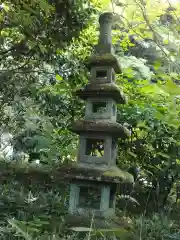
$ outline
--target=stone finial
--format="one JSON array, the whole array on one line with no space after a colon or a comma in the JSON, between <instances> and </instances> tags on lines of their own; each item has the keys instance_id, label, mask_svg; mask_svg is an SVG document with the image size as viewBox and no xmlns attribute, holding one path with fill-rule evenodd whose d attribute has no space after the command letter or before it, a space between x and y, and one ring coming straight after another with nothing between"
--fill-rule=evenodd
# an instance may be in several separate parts
<instances>
[{"instance_id":1,"label":"stone finial","mask_svg":"<svg viewBox=\"0 0 180 240\"><path fill-rule=\"evenodd\" d=\"M112 43L111 29L112 27L113 14L109 12L104 12L106 13L101 14L99 18L100 28L99 44L106 45L111 45Z\"/></svg>"}]
</instances>

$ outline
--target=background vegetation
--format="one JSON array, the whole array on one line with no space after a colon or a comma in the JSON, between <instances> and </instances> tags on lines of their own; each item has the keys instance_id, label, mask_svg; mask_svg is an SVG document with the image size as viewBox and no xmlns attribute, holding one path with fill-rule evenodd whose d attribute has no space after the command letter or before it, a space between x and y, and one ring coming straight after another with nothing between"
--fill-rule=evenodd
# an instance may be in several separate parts
<instances>
[{"instance_id":1,"label":"background vegetation","mask_svg":"<svg viewBox=\"0 0 180 240\"><path fill-rule=\"evenodd\" d=\"M125 170L131 167L136 180L136 184L130 194L131 198L124 200L121 194L117 207L126 216L130 217L134 226L126 235L119 230L119 235L125 239L149 240L180 239L179 225L180 211L179 199L180 195L179 179L180 163L180 108L179 101L180 89L179 85L180 79L180 5L178 1L134 0L119 1L97 0L66 0L62 1L54 0L16 0L12 1L8 0L1 3L0 8L0 84L1 163L0 172L1 177L0 212L0 239L79 239L78 232L69 232L64 228L63 221L68 201L68 190L63 184L49 180L58 163L73 161L76 157L77 143L77 136L68 131L68 125L74 120L84 116L84 103L73 95L73 91L86 83L89 74L85 66L86 59L93 51L93 46L97 43L98 33L98 15L105 10L114 12L113 39L114 48L122 67L122 74L117 75L117 83L123 90L128 98L128 105L118 106L118 122L123 123L128 123L131 131L131 137L126 142L119 140L118 165ZM28 173L26 168L34 169ZM36 170L38 174L32 173Z\"/></svg>"}]
</instances>

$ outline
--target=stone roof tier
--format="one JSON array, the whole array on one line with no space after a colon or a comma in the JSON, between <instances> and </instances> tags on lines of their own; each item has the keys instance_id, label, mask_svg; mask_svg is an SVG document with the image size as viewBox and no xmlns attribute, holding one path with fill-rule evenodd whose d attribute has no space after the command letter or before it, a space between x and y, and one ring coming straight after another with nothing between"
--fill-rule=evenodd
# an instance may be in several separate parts
<instances>
[{"instance_id":1,"label":"stone roof tier","mask_svg":"<svg viewBox=\"0 0 180 240\"><path fill-rule=\"evenodd\" d=\"M13 163L0 163L0 184L6 184L8 177L12 181L16 182L19 184L29 185L30 184L42 184L45 186L50 187L55 186L59 181L66 184L70 181L74 179L83 179L93 181L115 183L122 183L126 184L133 183L134 179L132 175L125 171L121 170L117 166L110 167L106 165L95 167L94 165L86 164L79 164L76 162L74 163L59 163L52 167L46 167L42 165L38 166L32 166L28 164L27 165L17 166Z\"/></svg>"},{"instance_id":2,"label":"stone roof tier","mask_svg":"<svg viewBox=\"0 0 180 240\"><path fill-rule=\"evenodd\" d=\"M130 136L130 133L128 129L120 124L119 123L108 120L76 120L70 127L70 129L72 132L80 134L81 133L94 133L108 135L115 137L124 139Z\"/></svg>"},{"instance_id":3,"label":"stone roof tier","mask_svg":"<svg viewBox=\"0 0 180 240\"><path fill-rule=\"evenodd\" d=\"M113 99L118 103L120 104L124 104L126 103L126 99L123 93L119 87L116 84L112 83L105 83L101 84L95 83L89 83L91 84L87 84L84 88L82 88L76 91L76 95L82 99L85 100L90 97L102 97L107 98L109 97Z\"/></svg>"},{"instance_id":4,"label":"stone roof tier","mask_svg":"<svg viewBox=\"0 0 180 240\"><path fill-rule=\"evenodd\" d=\"M102 54L98 53L89 57L86 63L87 68L90 69L95 66L109 66L113 68L117 74L121 73L121 67L119 62L117 58L114 54L110 53L103 53L104 46L99 44L95 47L99 49L103 48L102 49Z\"/></svg>"},{"instance_id":5,"label":"stone roof tier","mask_svg":"<svg viewBox=\"0 0 180 240\"><path fill-rule=\"evenodd\" d=\"M115 184L124 183L133 183L134 179L132 175L127 172L120 169L116 166L112 166L110 167L108 166L100 168L96 168L94 165L80 164L75 163L77 164L66 166L65 166L64 170L62 167L61 171L64 176L65 179L74 180L94 181L96 182L103 183L117 183Z\"/></svg>"}]
</instances>

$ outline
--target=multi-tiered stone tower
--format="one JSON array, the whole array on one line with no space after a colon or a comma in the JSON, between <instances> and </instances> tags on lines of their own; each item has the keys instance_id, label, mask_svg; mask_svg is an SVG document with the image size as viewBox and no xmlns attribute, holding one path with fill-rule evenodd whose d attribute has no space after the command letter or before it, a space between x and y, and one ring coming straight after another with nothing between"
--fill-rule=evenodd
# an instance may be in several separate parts
<instances>
[{"instance_id":1,"label":"multi-tiered stone tower","mask_svg":"<svg viewBox=\"0 0 180 240\"><path fill-rule=\"evenodd\" d=\"M89 59L88 64L91 74L89 84L76 92L77 96L86 101L85 115L85 119L77 121L73 124L71 130L79 135L79 146L77 158L77 163L70 168L66 175L71 178L70 191L69 214L73 219L94 217L96 223L104 223L108 219L113 219L115 216L115 207L117 186L123 182L134 182L131 175L119 169L116 165L117 143L118 138L125 138L129 136L129 132L120 124L116 122L117 112L117 103L122 104L126 102L123 94L115 83L116 78L116 74L121 72L120 66L117 59L113 53L111 34L111 28L113 15L110 13L104 13L99 17L100 27L100 33L98 45L95 48L95 54ZM79 225L78 220L73 222ZM81 223L85 225L85 219Z\"/></svg>"}]
</instances>

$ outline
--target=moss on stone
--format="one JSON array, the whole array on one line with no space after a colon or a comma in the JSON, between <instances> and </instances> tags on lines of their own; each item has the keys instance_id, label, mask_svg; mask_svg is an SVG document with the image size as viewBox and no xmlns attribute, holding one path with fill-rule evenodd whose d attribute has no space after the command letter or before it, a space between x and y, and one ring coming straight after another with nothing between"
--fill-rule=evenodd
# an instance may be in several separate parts
<instances>
[{"instance_id":1,"label":"moss on stone","mask_svg":"<svg viewBox=\"0 0 180 240\"><path fill-rule=\"evenodd\" d=\"M75 121L70 127L70 130L74 132L79 134L83 132L86 133L92 132L95 133L101 133L114 136L114 137L118 137L123 139L129 137L130 135L130 134L129 130L120 124L119 123L108 120L77 120L79 121Z\"/></svg>"},{"instance_id":2,"label":"moss on stone","mask_svg":"<svg viewBox=\"0 0 180 240\"><path fill-rule=\"evenodd\" d=\"M98 169L94 166L90 166L89 164L85 165L81 165L77 163L64 164L60 163L53 167L37 166L32 166L28 165L18 166L12 163L0 163L0 183L2 184L13 181L16 181L27 186L32 184L39 185L43 184L43 186L47 186L52 187L53 185L57 185L57 183L66 183L66 184L74 179L81 179L89 181L102 182L117 183L132 182L131 176L128 179L129 174L119 169L119 173L117 169L113 170L107 166L106 168L100 168Z\"/></svg>"},{"instance_id":3,"label":"moss on stone","mask_svg":"<svg viewBox=\"0 0 180 240\"><path fill-rule=\"evenodd\" d=\"M76 91L76 95L85 100L89 97L110 97L116 101L118 103L122 104L126 103L126 99L123 93L119 87L116 84L112 83L104 83L100 84L94 83L89 83L91 84L87 84L84 88L82 88Z\"/></svg>"},{"instance_id":4,"label":"moss on stone","mask_svg":"<svg viewBox=\"0 0 180 240\"><path fill-rule=\"evenodd\" d=\"M110 53L106 53L102 54L97 54L92 56L88 58L87 62L87 66L89 69L94 66L98 65L99 66L105 65L108 66L112 66L114 69L116 73L121 73L121 68L118 60L116 56Z\"/></svg>"},{"instance_id":5,"label":"moss on stone","mask_svg":"<svg viewBox=\"0 0 180 240\"><path fill-rule=\"evenodd\" d=\"M117 167L112 167L107 170L103 172L103 176L105 176L115 178L120 178L124 180L124 182L133 182L134 180L132 175L127 172L123 171Z\"/></svg>"},{"instance_id":6,"label":"moss on stone","mask_svg":"<svg viewBox=\"0 0 180 240\"><path fill-rule=\"evenodd\" d=\"M96 168L96 166L85 165L79 164L76 163L76 164L64 168L64 170L62 168L61 171L65 178L72 179L82 180L102 182L117 183L133 183L134 179L133 179L132 175L131 175L125 171L121 170L117 167L116 166L112 167L108 167Z\"/></svg>"}]
</instances>

